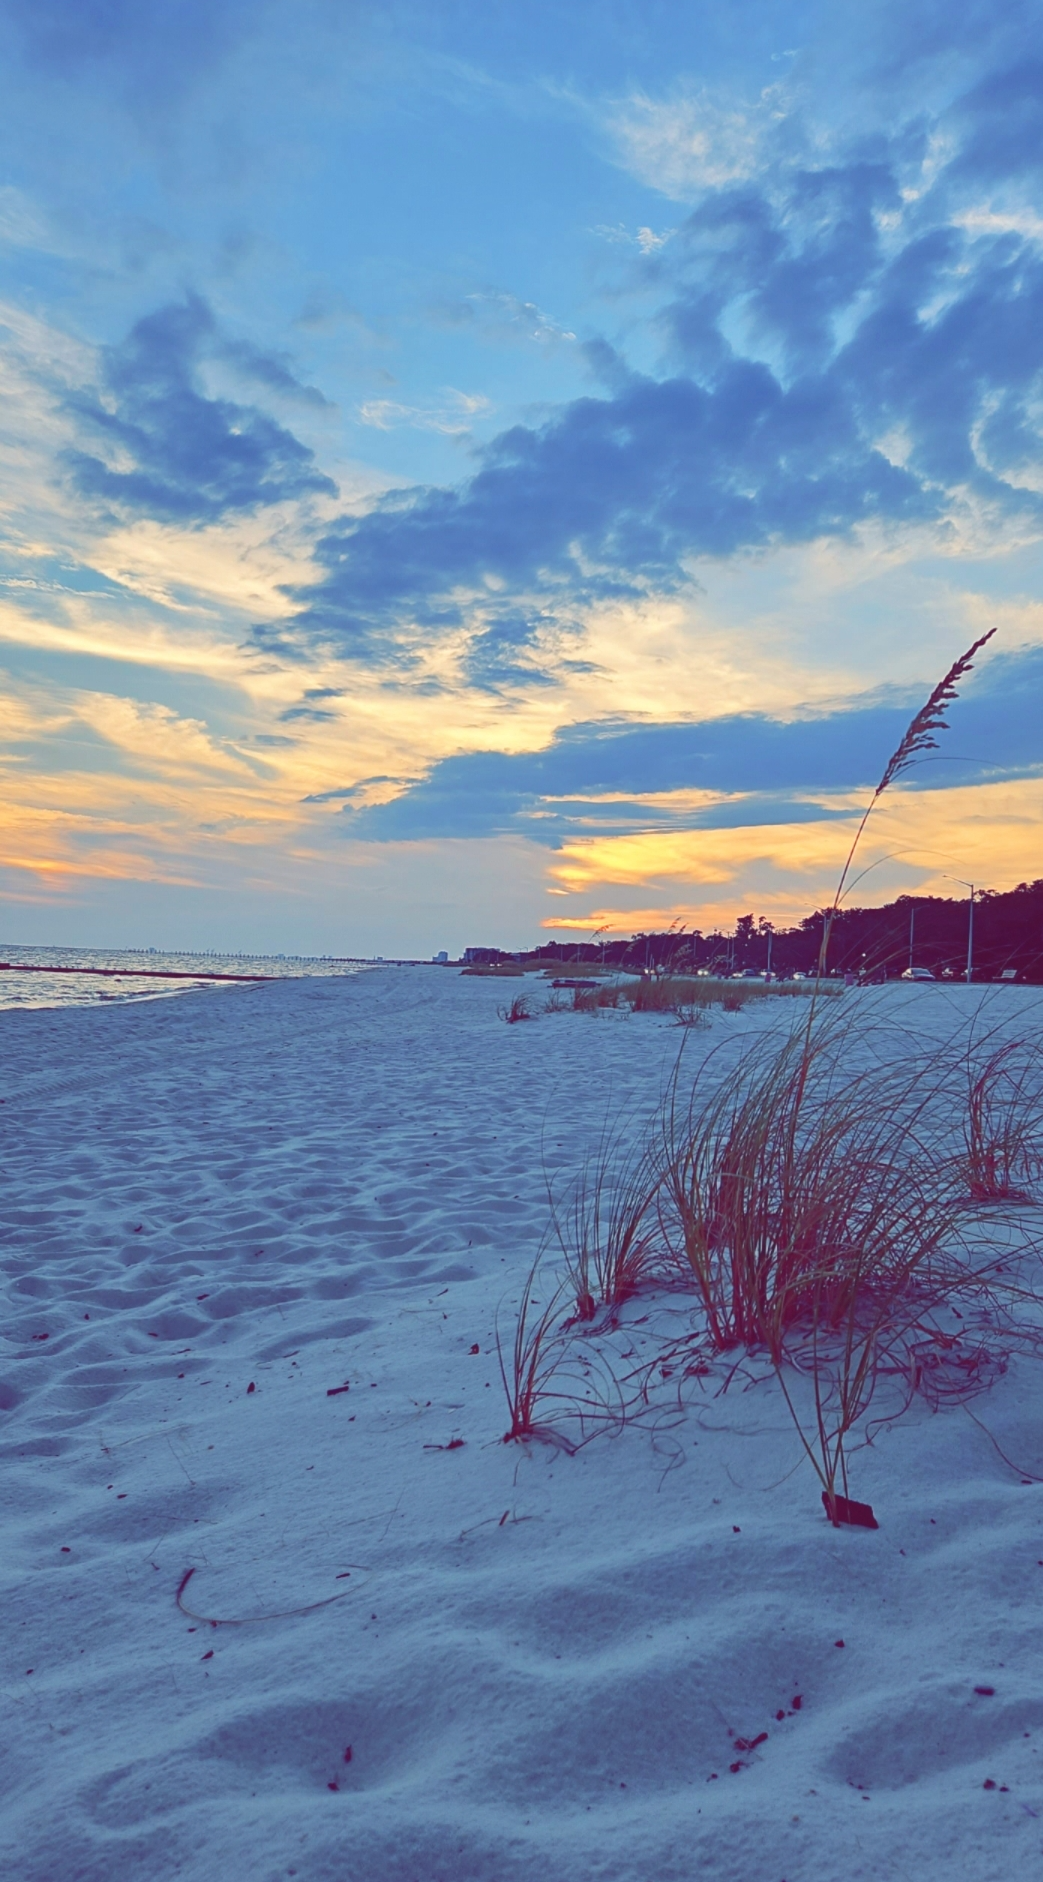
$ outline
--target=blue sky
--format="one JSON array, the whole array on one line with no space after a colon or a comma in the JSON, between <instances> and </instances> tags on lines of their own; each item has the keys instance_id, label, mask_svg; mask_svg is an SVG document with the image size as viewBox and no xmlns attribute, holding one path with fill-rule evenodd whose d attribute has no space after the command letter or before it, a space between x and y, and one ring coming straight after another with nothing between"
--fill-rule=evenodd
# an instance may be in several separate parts
<instances>
[{"instance_id":1,"label":"blue sky","mask_svg":"<svg viewBox=\"0 0 1043 1882\"><path fill-rule=\"evenodd\" d=\"M860 891L875 900L968 877L1002 888L1039 872L1043 349L1043 54L1035 8L911 4L851 10L815 5L229 4L214 0L0 0L0 343L4 351L0 662L4 939L394 953L593 929L799 916L827 895L850 823L910 711L969 641L998 629L939 754L888 801Z\"/></svg>"}]
</instances>

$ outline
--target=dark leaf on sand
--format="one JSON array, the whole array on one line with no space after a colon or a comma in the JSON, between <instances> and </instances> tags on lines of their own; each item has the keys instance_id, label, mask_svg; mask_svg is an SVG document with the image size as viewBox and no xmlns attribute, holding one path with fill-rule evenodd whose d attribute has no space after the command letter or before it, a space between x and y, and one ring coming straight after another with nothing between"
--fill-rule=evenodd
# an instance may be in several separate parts
<instances>
[{"instance_id":1,"label":"dark leaf on sand","mask_svg":"<svg viewBox=\"0 0 1043 1882\"><path fill-rule=\"evenodd\" d=\"M830 1496L828 1492L822 1491L822 1500L827 1516L834 1526L846 1525L863 1527L876 1530L879 1526L870 1505L837 1495Z\"/></svg>"}]
</instances>

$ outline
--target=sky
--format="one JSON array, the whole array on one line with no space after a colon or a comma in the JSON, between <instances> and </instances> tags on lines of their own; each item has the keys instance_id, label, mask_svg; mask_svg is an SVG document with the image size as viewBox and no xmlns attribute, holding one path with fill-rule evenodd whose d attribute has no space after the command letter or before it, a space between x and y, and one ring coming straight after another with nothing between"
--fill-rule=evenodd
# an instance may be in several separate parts
<instances>
[{"instance_id":1,"label":"sky","mask_svg":"<svg viewBox=\"0 0 1043 1882\"><path fill-rule=\"evenodd\" d=\"M1037 5L874 0L859 9L777 0L248 0L0 0L0 943L180 947L389 956L668 927L711 929L749 911L782 926L829 900L857 819L910 715L965 646L995 629L934 753L880 800L853 899L1008 888L1043 873L1043 40Z\"/></svg>"}]
</instances>

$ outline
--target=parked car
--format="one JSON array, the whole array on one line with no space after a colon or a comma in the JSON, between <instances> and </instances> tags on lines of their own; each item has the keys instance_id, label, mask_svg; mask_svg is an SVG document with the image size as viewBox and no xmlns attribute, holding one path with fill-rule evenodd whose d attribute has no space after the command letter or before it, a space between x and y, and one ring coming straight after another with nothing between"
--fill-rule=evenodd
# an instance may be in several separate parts
<instances>
[{"instance_id":1,"label":"parked car","mask_svg":"<svg viewBox=\"0 0 1043 1882\"><path fill-rule=\"evenodd\" d=\"M904 970L900 976L903 981L933 982L936 977L932 971L923 967L911 967Z\"/></svg>"}]
</instances>

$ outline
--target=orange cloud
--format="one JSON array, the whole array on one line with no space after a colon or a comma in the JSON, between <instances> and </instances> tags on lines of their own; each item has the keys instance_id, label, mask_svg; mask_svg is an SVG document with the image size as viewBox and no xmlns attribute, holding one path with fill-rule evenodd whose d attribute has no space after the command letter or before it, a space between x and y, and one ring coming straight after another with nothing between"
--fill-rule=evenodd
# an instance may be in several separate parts
<instances>
[{"instance_id":1,"label":"orange cloud","mask_svg":"<svg viewBox=\"0 0 1043 1882\"><path fill-rule=\"evenodd\" d=\"M778 922L796 920L832 898L853 829L847 821L822 821L572 839L561 847L550 868L551 892L584 898L601 891L597 907L581 906L573 916L561 911L542 920L544 928L623 931L668 925L674 919L688 926L730 925L739 913L752 910ZM978 886L1005 889L1040 873L1043 824L1043 778L923 792L899 788L882 801L871 821L847 899L854 904L878 905L902 891L953 896L964 892L952 876L974 881ZM605 888L642 890L629 907L604 901ZM821 799L823 805L860 811L865 800Z\"/></svg>"}]
</instances>

